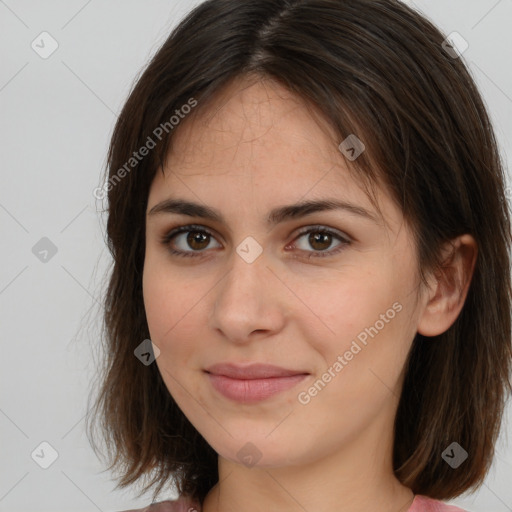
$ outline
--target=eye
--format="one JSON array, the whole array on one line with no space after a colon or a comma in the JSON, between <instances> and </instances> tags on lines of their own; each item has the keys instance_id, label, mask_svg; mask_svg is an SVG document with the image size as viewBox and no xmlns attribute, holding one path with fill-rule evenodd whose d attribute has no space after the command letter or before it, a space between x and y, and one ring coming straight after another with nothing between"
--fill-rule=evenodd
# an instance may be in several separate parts
<instances>
[{"instance_id":1,"label":"eye","mask_svg":"<svg viewBox=\"0 0 512 512\"><path fill-rule=\"evenodd\" d=\"M172 230L162 238L162 243L167 246L172 254L185 257L194 257L201 256L204 249L208 248L209 243L213 237L212 233L200 226L191 225L187 225ZM178 249L174 249L173 246L178 246ZM193 250L191 251L186 249L188 248Z\"/></svg>"},{"instance_id":2,"label":"eye","mask_svg":"<svg viewBox=\"0 0 512 512\"><path fill-rule=\"evenodd\" d=\"M310 226L301 231L296 239L296 240L305 239L299 244L294 243L294 245L301 245L300 249L311 254L307 257L324 257L336 254L345 248L345 246L350 245L351 241L337 232L323 226ZM332 244L334 239L340 241L333 249L326 251ZM313 251L309 251L308 246L313 248ZM305 235L308 235L306 239Z\"/></svg>"},{"instance_id":3,"label":"eye","mask_svg":"<svg viewBox=\"0 0 512 512\"><path fill-rule=\"evenodd\" d=\"M339 233L323 226L309 226L301 231L296 239L285 247L300 245L299 249L303 252L310 252L308 258L315 257L324 257L336 254L345 248L345 246L350 245L351 241L346 237ZM201 226L191 225L186 225L174 229L162 237L162 244L166 246L171 254L182 257L195 257L202 256L206 249L208 249L212 240L216 240L210 231ZM328 251L327 250L336 239L338 243L335 248ZM295 241L305 239L299 244ZM308 246L313 248L313 251L308 250ZM307 239L304 235L308 235ZM221 247L220 243L217 247Z\"/></svg>"}]
</instances>

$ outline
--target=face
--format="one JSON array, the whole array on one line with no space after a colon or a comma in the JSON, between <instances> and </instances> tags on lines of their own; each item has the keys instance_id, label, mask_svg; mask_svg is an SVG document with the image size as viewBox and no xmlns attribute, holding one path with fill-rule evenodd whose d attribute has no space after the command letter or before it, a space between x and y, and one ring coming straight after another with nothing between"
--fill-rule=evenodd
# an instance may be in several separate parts
<instances>
[{"instance_id":1,"label":"face","mask_svg":"<svg viewBox=\"0 0 512 512\"><path fill-rule=\"evenodd\" d=\"M400 392L403 367L416 330L418 316L416 254L412 236L400 212L382 187L377 198L385 223L349 172L343 156L322 122L315 118L300 100L273 82L244 83L233 82L207 111L184 120L176 133L163 175L158 170L148 196L143 293L151 340L161 350L156 362L166 386L185 415L222 458L241 463L248 460L266 467L307 463L342 450L365 432L367 445L384 440L383 429L391 430ZM245 367L253 363L271 364L291 371L288 376L248 380L210 375L206 370L217 363L232 363L242 367L242 376L249 376ZM281 210L286 206L319 201L338 202L346 207L297 209ZM193 203L216 216L209 216L199 208L172 206L167 200Z\"/></svg>"}]
</instances>

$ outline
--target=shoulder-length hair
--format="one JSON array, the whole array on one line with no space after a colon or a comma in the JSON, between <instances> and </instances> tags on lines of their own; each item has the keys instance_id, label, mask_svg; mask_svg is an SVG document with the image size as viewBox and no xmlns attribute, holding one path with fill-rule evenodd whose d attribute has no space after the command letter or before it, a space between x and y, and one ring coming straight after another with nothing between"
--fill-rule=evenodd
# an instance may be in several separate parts
<instances>
[{"instance_id":1,"label":"shoulder-length hair","mask_svg":"<svg viewBox=\"0 0 512 512\"><path fill-rule=\"evenodd\" d=\"M133 352L149 335L142 294L142 278L145 249L145 215L150 184L172 146L173 136L187 112L206 108L212 98L236 77L251 76L276 80L301 98L331 124L338 137L337 145L352 133L364 142L366 151L348 166L370 194L380 179L412 228L417 249L419 275L424 279L425 271L443 270L439 255L443 243L467 232L473 236L478 244L478 256L466 301L455 323L439 336L427 338L417 333L404 368L405 377L394 426L393 468L398 479L415 493L442 500L454 498L470 488L480 487L491 465L508 394L512 391L510 224L503 165L488 113L460 53L444 43L446 36L424 16L395 0L209 0L194 8L175 28L135 83L116 124L110 144L104 193L108 193L107 245L114 260L104 304L104 359L98 395L90 414L101 421L101 432L111 465L122 473L117 486L125 487L143 477L149 480L143 492L156 485L155 497L170 479L180 494L202 501L218 478L217 454L183 414L168 391L155 364L143 365ZM442 459L442 452L454 441L468 452L468 459L456 471ZM88 415L87 430L90 440L96 436Z\"/></svg>"}]
</instances>

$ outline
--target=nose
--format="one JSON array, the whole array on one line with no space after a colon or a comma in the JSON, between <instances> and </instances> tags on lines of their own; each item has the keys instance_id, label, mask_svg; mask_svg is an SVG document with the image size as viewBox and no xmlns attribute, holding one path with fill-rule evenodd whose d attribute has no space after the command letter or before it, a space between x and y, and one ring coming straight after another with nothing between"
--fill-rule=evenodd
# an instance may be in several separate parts
<instances>
[{"instance_id":1,"label":"nose","mask_svg":"<svg viewBox=\"0 0 512 512\"><path fill-rule=\"evenodd\" d=\"M286 320L285 308L286 288L276 276L274 271L269 268L264 252L254 261L249 263L234 251L226 267L227 273L214 289L214 304L210 318L210 326L219 331L232 342L240 344L248 343L257 336L270 336L280 331L283 327Z\"/></svg>"}]
</instances>

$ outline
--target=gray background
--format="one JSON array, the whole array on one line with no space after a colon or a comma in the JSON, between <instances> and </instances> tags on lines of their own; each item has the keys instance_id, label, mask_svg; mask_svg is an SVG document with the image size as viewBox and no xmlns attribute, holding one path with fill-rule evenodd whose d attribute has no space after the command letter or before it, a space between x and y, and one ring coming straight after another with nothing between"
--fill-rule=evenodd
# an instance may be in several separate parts
<instances>
[{"instance_id":1,"label":"gray background","mask_svg":"<svg viewBox=\"0 0 512 512\"><path fill-rule=\"evenodd\" d=\"M162 43L175 23L197 2L171 0L131 1L74 0L70 1L0 0L0 109L1 170L0 213L2 244L0 271L0 329L2 344L0 379L0 511L114 511L149 505L150 495L134 500L136 488L113 492L114 482L92 451L84 431L84 417L95 364L95 354L100 322L100 300L106 284L105 276L110 260L104 241L104 204L93 197L93 190L100 185L108 142L117 116L137 74ZM488 105L506 163L510 161L512 126L512 0L418 0L410 3L429 17L447 34L458 31L470 45L463 55ZM512 447L506 445L512 416L509 403L492 470L478 492L452 501L473 512L512 512ZM46 30L60 46L45 60L30 46ZM40 444L45 441L59 453L52 465L44 470L30 457L34 450L48 458L49 449L41 451ZM48 246L47 237L58 251L43 262L32 247ZM174 496L170 489L160 499Z\"/></svg>"}]
</instances>

